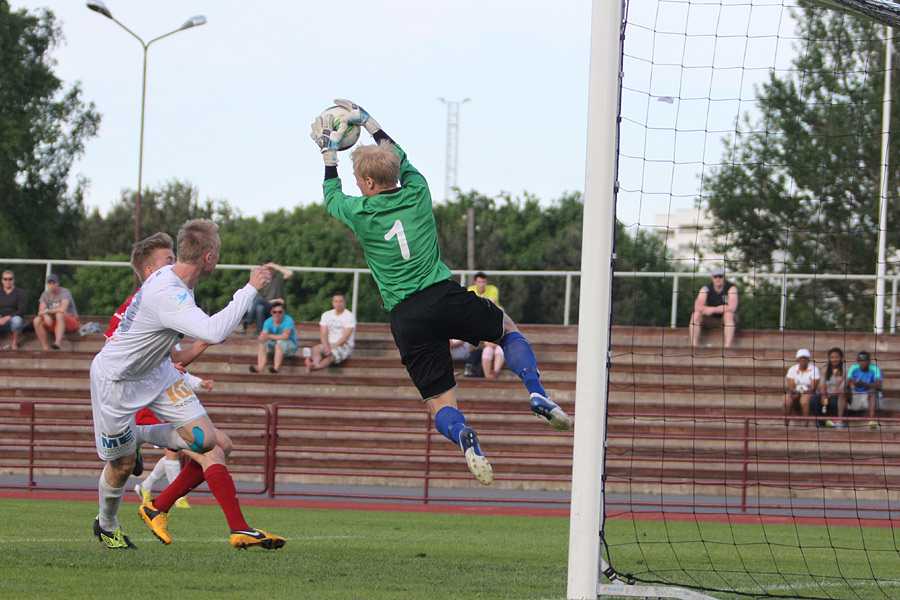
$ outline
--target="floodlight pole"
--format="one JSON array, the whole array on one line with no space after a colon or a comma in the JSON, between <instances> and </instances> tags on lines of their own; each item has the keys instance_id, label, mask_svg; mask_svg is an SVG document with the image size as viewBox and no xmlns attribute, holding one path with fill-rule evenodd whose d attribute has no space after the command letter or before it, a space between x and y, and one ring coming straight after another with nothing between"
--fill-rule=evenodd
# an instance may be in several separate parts
<instances>
[{"instance_id":1,"label":"floodlight pole","mask_svg":"<svg viewBox=\"0 0 900 600\"><path fill-rule=\"evenodd\" d=\"M140 42L143 50L143 61L139 147L138 183L135 198L135 216L134 243L138 243L142 238L141 234L142 222L142 171L146 97L147 59L149 46L155 42L187 29L206 24L206 17L201 15L192 17L183 23L179 28L157 37L146 42L121 22L114 18L109 10L101 0L87 2L85 6L111 20ZM135 290L140 286L140 281L135 273Z\"/></svg>"},{"instance_id":2,"label":"floodlight pole","mask_svg":"<svg viewBox=\"0 0 900 600\"><path fill-rule=\"evenodd\" d=\"M891 92L893 44L892 39L893 29L885 25L885 73L882 121L882 160L880 176L880 207L878 233L878 256L876 268L876 299L874 333L879 334L884 333L885 279L886 273L886 242L888 207L888 175L891 107L892 97Z\"/></svg>"}]
</instances>

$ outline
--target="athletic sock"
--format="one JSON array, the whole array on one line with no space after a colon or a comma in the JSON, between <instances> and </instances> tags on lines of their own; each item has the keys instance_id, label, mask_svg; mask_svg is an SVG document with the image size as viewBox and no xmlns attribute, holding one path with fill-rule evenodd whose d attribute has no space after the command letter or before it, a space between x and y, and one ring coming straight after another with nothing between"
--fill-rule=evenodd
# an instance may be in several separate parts
<instances>
[{"instance_id":1,"label":"athletic sock","mask_svg":"<svg viewBox=\"0 0 900 600\"><path fill-rule=\"evenodd\" d=\"M141 483L142 488L147 491L152 491L154 485L158 481L166 474L165 462L165 458L160 458L153 469Z\"/></svg>"},{"instance_id":2,"label":"athletic sock","mask_svg":"<svg viewBox=\"0 0 900 600\"><path fill-rule=\"evenodd\" d=\"M163 459L165 460L165 474L170 484L175 481L180 473L181 469L180 461L176 459L176 460Z\"/></svg>"},{"instance_id":3,"label":"athletic sock","mask_svg":"<svg viewBox=\"0 0 900 600\"><path fill-rule=\"evenodd\" d=\"M439 410L435 417L435 426L438 431L448 439L459 445L460 441L460 433L466 426L466 420L464 415L456 407L446 406Z\"/></svg>"},{"instance_id":4,"label":"athletic sock","mask_svg":"<svg viewBox=\"0 0 900 600\"><path fill-rule=\"evenodd\" d=\"M99 512L98 516L100 527L107 531L112 532L119 527L119 523L117 519L117 515L126 487L114 488L106 481L104 472L102 471L98 487L99 497Z\"/></svg>"},{"instance_id":5,"label":"athletic sock","mask_svg":"<svg viewBox=\"0 0 900 600\"><path fill-rule=\"evenodd\" d=\"M547 398L547 394L541 383L535 356L529 342L518 332L509 332L501 339L500 344L503 350L506 364L523 382L529 393L537 393Z\"/></svg>"},{"instance_id":6,"label":"athletic sock","mask_svg":"<svg viewBox=\"0 0 900 600\"><path fill-rule=\"evenodd\" d=\"M200 465L195 461L191 459L181 471L177 478L153 501L154 507L167 513L177 500L190 492L204 481L204 473Z\"/></svg>"},{"instance_id":7,"label":"athletic sock","mask_svg":"<svg viewBox=\"0 0 900 600\"><path fill-rule=\"evenodd\" d=\"M135 431L137 443L141 444L145 443L154 445L162 448L181 449L189 449L189 445L173 427L168 423L150 425L136 425L134 429Z\"/></svg>"},{"instance_id":8,"label":"athletic sock","mask_svg":"<svg viewBox=\"0 0 900 600\"><path fill-rule=\"evenodd\" d=\"M204 473L207 484L222 509L231 530L246 530L250 528L244 518L237 497L233 480L225 465L221 464L212 464Z\"/></svg>"}]
</instances>

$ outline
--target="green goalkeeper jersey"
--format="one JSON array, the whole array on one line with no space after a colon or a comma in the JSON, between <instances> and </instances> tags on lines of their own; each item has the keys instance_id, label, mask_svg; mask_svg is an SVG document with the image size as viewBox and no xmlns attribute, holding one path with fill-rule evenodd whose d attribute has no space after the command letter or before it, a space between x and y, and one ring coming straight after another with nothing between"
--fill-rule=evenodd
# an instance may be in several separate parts
<instances>
[{"instance_id":1,"label":"green goalkeeper jersey","mask_svg":"<svg viewBox=\"0 0 900 600\"><path fill-rule=\"evenodd\" d=\"M395 146L401 158L400 173L400 188L380 193L370 198L349 196L343 193L340 178L334 177L326 180L323 185L326 210L332 215L349 226L361 243L368 265L379 288L385 310L390 311L405 298L435 283L449 279L452 275L449 269L441 260L430 193L426 180L410 163L405 153L399 146Z\"/></svg>"}]
</instances>

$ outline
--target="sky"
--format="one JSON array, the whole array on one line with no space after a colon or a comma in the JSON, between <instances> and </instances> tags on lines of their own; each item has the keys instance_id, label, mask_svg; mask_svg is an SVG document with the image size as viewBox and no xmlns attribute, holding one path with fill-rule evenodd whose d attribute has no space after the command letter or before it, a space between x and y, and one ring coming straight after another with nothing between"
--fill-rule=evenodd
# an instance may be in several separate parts
<instances>
[{"instance_id":1,"label":"sky","mask_svg":"<svg viewBox=\"0 0 900 600\"><path fill-rule=\"evenodd\" d=\"M444 198L448 107L437 99L471 100L460 107L457 172L458 187L494 197L506 191L517 197L527 191L546 202L584 188L591 1L587 0L523 3L510 0L435 2L404 0L322 2L275 0L107 0L106 5L114 17L146 41L175 29L193 15L205 15L207 23L153 43L148 51L143 172L144 189L174 179L191 181L199 190L201 199L226 200L248 217L322 200L323 166L318 150L309 135L311 121L337 97L349 98L364 106L408 153L413 164L428 178L435 200ZM85 204L104 213L128 190L137 188L143 50L140 43L112 21L92 11L81 0L9 0L13 9L49 7L61 22L66 42L55 50L56 73L68 85L79 80L85 98L103 115L98 136L89 141L71 173L91 180ZM349 153L340 154L345 190L353 185Z\"/></svg>"}]
</instances>

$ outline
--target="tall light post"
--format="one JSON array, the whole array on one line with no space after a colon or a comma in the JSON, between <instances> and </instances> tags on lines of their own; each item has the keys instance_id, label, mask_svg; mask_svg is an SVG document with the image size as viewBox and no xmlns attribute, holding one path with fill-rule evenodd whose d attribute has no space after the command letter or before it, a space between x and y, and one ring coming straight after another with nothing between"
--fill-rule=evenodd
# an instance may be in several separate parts
<instances>
[{"instance_id":1,"label":"tall light post","mask_svg":"<svg viewBox=\"0 0 900 600\"><path fill-rule=\"evenodd\" d=\"M134 239L136 244L141 238L142 206L142 172L144 127L147 69L147 57L149 46L157 41L187 29L205 24L207 19L201 15L192 17L183 23L179 28L145 42L140 37L119 21L113 17L109 10L101 0L86 2L87 7L113 21L141 43L143 50L143 66L141 106L139 154L138 179L137 190L135 198L135 224Z\"/></svg>"},{"instance_id":2,"label":"tall light post","mask_svg":"<svg viewBox=\"0 0 900 600\"><path fill-rule=\"evenodd\" d=\"M460 105L471 101L470 97L460 101L449 101L439 96L439 101L447 105L448 112L447 123L447 136L445 178L445 201L450 201L453 194L453 188L457 187L458 134ZM467 270L475 270L475 211L474 206L469 206L467 214Z\"/></svg>"}]
</instances>

